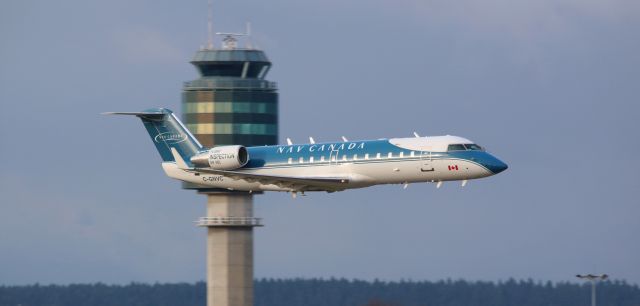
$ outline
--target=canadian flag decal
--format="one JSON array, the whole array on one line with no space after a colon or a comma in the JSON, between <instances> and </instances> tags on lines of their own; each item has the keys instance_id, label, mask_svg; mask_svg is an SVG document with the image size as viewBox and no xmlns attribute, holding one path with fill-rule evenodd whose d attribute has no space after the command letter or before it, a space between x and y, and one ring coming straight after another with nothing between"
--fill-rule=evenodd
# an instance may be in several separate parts
<instances>
[{"instance_id":1,"label":"canadian flag decal","mask_svg":"<svg viewBox=\"0 0 640 306\"><path fill-rule=\"evenodd\" d=\"M450 171L455 170L459 170L458 165L449 165L448 168Z\"/></svg>"}]
</instances>

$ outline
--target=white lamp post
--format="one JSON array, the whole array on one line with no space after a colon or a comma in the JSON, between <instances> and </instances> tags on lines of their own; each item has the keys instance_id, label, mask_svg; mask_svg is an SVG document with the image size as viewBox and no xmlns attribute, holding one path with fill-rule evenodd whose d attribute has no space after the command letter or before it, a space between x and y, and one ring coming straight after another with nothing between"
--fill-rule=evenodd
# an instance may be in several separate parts
<instances>
[{"instance_id":1,"label":"white lamp post","mask_svg":"<svg viewBox=\"0 0 640 306\"><path fill-rule=\"evenodd\" d=\"M608 274L594 275L592 274L582 275L579 274L575 276L577 277L584 280L589 280L591 283L591 304L592 306L596 306L596 282L599 280L604 280L608 278Z\"/></svg>"}]
</instances>

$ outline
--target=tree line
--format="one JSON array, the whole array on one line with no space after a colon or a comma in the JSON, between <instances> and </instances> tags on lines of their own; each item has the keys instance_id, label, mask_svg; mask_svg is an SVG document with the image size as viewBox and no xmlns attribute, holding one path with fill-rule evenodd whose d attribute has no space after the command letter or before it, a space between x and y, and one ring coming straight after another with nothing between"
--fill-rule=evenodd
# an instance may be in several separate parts
<instances>
[{"instance_id":1,"label":"tree line","mask_svg":"<svg viewBox=\"0 0 640 306\"><path fill-rule=\"evenodd\" d=\"M535 282L531 280L510 280L498 282L447 280L434 282L426 281L396 281L392 282L337 279L259 279L255 281L254 298L256 306L450 306L491 306L514 305L525 306L590 305L590 284L561 282L557 283L545 282ZM0 306L47 306L90 305L99 306L186 305L202 306L206 304L206 286L204 282L156 284L134 283L124 285L92 284L0 286ZM640 306L640 288L634 284L629 284L624 281L608 281L597 284L598 306Z\"/></svg>"}]
</instances>

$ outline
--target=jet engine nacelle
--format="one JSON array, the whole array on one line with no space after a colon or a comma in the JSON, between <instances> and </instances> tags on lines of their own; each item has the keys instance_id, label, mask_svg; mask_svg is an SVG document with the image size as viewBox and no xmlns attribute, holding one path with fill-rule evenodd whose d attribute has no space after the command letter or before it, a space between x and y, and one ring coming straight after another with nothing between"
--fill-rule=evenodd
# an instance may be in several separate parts
<instances>
[{"instance_id":1,"label":"jet engine nacelle","mask_svg":"<svg viewBox=\"0 0 640 306\"><path fill-rule=\"evenodd\" d=\"M198 167L209 167L216 170L233 170L244 166L249 162L248 150L243 146L236 145L232 146L221 146L212 148L208 151L191 157L191 163Z\"/></svg>"}]
</instances>

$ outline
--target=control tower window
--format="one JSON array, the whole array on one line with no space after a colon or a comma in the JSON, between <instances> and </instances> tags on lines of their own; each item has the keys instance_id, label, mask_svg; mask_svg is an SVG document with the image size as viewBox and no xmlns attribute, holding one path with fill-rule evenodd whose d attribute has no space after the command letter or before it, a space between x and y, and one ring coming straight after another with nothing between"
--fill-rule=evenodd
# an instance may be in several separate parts
<instances>
[{"instance_id":1,"label":"control tower window","mask_svg":"<svg viewBox=\"0 0 640 306\"><path fill-rule=\"evenodd\" d=\"M261 77L261 72L262 72L269 67L267 63L257 63L253 62L249 65L246 77L249 78L257 78Z\"/></svg>"},{"instance_id":2,"label":"control tower window","mask_svg":"<svg viewBox=\"0 0 640 306\"><path fill-rule=\"evenodd\" d=\"M449 144L447 151L465 151L466 149L464 145L462 144L451 144L450 146Z\"/></svg>"},{"instance_id":3,"label":"control tower window","mask_svg":"<svg viewBox=\"0 0 640 306\"><path fill-rule=\"evenodd\" d=\"M243 70L243 62L235 62L233 63L218 63L210 65L200 65L199 68L203 76L218 76L237 77L241 77Z\"/></svg>"}]
</instances>

